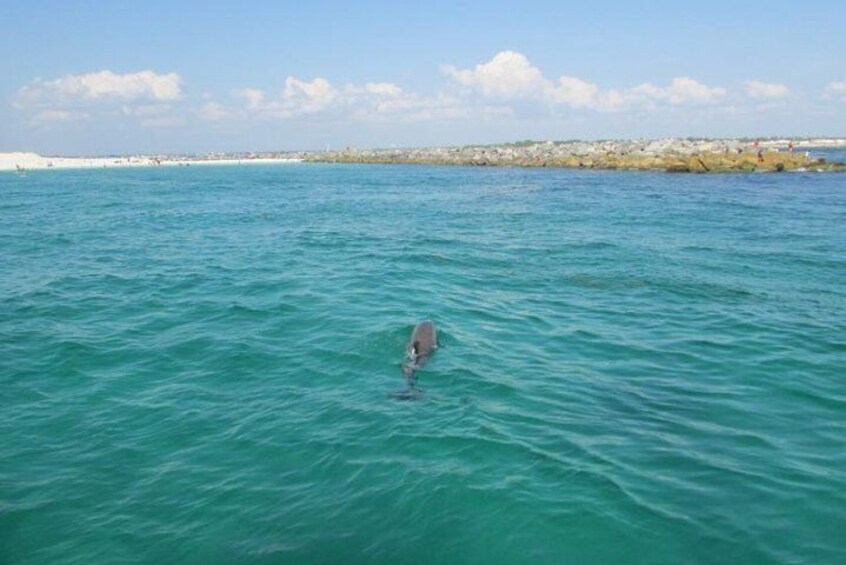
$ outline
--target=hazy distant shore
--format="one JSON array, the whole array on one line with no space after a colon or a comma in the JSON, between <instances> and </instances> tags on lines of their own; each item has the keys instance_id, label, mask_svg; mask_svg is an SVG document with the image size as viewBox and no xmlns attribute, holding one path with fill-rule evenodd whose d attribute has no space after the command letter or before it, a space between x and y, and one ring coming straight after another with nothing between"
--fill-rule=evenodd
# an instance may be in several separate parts
<instances>
[{"instance_id":1,"label":"hazy distant shore","mask_svg":"<svg viewBox=\"0 0 846 565\"><path fill-rule=\"evenodd\" d=\"M196 156L146 156L76 157L43 156L32 152L0 153L0 170L25 172L31 170L47 169L219 165L279 164L305 162L454 165L463 166L501 166L641 170L708 173L721 172L816 171L846 171L846 164L825 161L814 154L815 149L846 148L846 139L770 139L757 141L744 139L685 139L523 142L492 145L395 149L358 149L350 148L334 151L267 152L257 153L219 153Z\"/></svg>"}]
</instances>

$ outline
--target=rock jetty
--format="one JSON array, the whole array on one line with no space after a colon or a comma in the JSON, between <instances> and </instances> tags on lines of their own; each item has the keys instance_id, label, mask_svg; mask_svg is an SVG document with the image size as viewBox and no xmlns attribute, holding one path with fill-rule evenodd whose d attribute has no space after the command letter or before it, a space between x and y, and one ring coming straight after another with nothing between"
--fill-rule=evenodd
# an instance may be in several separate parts
<instances>
[{"instance_id":1,"label":"rock jetty","mask_svg":"<svg viewBox=\"0 0 846 565\"><path fill-rule=\"evenodd\" d=\"M549 167L659 171L686 173L817 171L846 171L844 163L830 163L815 157L802 146L797 146L786 140L749 141L745 140L716 140L664 139L660 140L571 141L524 142L498 145L404 149L382 149L360 150L349 148L339 151L316 152L304 155L305 161L342 163L415 164L481 166Z\"/></svg>"}]
</instances>

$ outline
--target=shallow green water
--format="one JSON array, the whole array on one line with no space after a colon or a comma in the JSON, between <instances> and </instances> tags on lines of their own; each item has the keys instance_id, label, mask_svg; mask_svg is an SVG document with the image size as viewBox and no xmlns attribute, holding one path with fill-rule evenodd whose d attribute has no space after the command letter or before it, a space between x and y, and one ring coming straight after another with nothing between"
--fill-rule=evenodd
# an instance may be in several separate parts
<instances>
[{"instance_id":1,"label":"shallow green water","mask_svg":"<svg viewBox=\"0 0 846 565\"><path fill-rule=\"evenodd\" d=\"M403 563L688 563L845 562L846 554L846 177L821 175L677 176L662 174L466 168L294 165L241 167L35 172L26 177L0 174L0 563L242 562ZM431 316L441 330L442 348L419 376L425 399L404 403L388 397L403 384L399 363L414 323Z\"/></svg>"}]
</instances>

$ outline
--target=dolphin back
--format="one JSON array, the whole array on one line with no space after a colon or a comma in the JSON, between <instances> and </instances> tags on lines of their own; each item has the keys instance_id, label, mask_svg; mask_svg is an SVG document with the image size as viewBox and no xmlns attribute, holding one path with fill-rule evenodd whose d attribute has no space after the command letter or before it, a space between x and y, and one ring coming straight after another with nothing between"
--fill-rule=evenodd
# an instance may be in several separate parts
<instances>
[{"instance_id":1,"label":"dolphin back","mask_svg":"<svg viewBox=\"0 0 846 565\"><path fill-rule=\"evenodd\" d=\"M415 327L409 340L407 347L407 353L416 366L421 368L431 354L437 347L437 331L434 324L431 320L424 320Z\"/></svg>"},{"instance_id":2,"label":"dolphin back","mask_svg":"<svg viewBox=\"0 0 846 565\"><path fill-rule=\"evenodd\" d=\"M403 365L403 373L408 387L404 390L398 391L391 394L393 398L401 400L413 400L419 398L424 393L417 386L416 372L425 365L431 355L437 347L437 331L432 321L424 320L415 327L410 338L406 348L406 361Z\"/></svg>"}]
</instances>

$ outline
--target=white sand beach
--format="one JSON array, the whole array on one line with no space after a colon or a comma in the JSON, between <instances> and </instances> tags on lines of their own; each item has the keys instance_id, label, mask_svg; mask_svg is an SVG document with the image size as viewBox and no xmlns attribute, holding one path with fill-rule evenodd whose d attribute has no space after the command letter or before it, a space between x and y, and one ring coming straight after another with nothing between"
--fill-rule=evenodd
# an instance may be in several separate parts
<instances>
[{"instance_id":1,"label":"white sand beach","mask_svg":"<svg viewBox=\"0 0 846 565\"><path fill-rule=\"evenodd\" d=\"M166 159L143 156L111 157L47 157L31 152L14 152L12 153L0 153L0 171L29 170L35 170L55 168L60 169L111 168L118 167L175 166L274 164L298 163L302 159L292 158L196 159L170 157Z\"/></svg>"}]
</instances>

